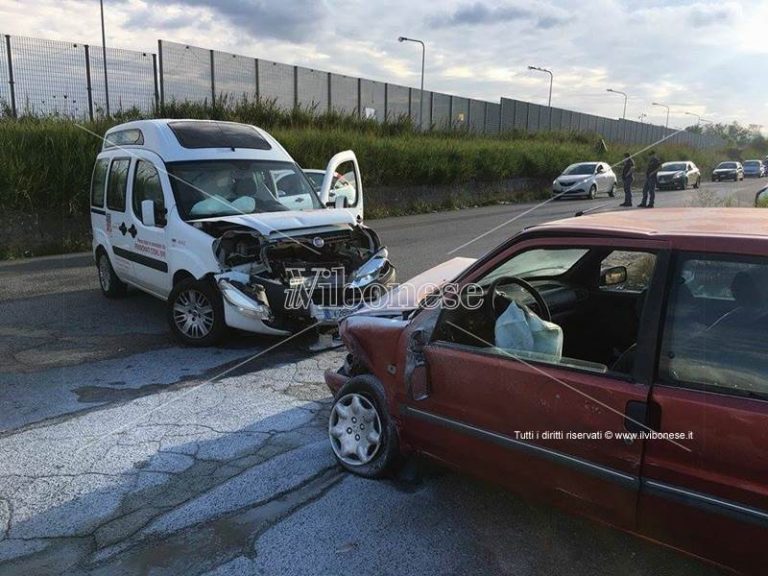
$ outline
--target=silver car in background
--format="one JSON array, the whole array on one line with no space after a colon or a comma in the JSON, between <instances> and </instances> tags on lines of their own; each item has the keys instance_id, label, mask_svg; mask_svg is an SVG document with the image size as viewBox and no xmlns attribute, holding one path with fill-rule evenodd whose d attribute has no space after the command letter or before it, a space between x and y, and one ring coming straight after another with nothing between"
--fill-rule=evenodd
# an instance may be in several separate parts
<instances>
[{"instance_id":1,"label":"silver car in background","mask_svg":"<svg viewBox=\"0 0 768 576\"><path fill-rule=\"evenodd\" d=\"M685 190L689 185L695 188L699 188L701 180L701 174L697 166L692 161L676 161L672 162L666 162L662 165L657 174L657 189L676 189Z\"/></svg>"},{"instance_id":2,"label":"silver car in background","mask_svg":"<svg viewBox=\"0 0 768 576\"><path fill-rule=\"evenodd\" d=\"M612 198L615 194L617 178L610 165L604 162L595 161L576 163L569 166L553 181L553 196L557 197L572 196L585 196L593 200L598 193L606 193Z\"/></svg>"}]
</instances>

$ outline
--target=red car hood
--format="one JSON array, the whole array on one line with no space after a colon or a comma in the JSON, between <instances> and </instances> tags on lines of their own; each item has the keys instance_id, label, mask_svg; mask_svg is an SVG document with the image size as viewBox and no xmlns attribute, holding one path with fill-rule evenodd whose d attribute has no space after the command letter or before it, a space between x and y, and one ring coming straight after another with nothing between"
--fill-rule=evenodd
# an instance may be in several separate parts
<instances>
[{"instance_id":1,"label":"red car hood","mask_svg":"<svg viewBox=\"0 0 768 576\"><path fill-rule=\"evenodd\" d=\"M388 292L378 300L370 303L360 309L358 313L385 312L391 312L415 309L423 298L431 292L452 280L477 260L472 258L456 257L417 275Z\"/></svg>"}]
</instances>

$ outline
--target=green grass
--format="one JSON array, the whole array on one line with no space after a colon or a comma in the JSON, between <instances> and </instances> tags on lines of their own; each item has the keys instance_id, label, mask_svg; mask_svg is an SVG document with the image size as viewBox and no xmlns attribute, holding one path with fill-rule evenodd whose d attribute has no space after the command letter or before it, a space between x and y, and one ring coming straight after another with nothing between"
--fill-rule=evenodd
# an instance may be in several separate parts
<instances>
[{"instance_id":1,"label":"green grass","mask_svg":"<svg viewBox=\"0 0 768 576\"><path fill-rule=\"evenodd\" d=\"M222 101L215 106L173 102L151 115L157 117L222 119L256 124L270 131L303 167L323 168L332 155L343 149L354 149L360 162L366 188L401 187L405 190L423 185L473 188L479 183L497 184L519 177L539 179L543 188L570 163L598 157L613 164L619 162L624 149L610 144L608 153L597 155L596 150L597 134L556 133L529 135L516 132L493 136L441 131L417 133L405 117L385 124L336 113L318 114L306 109L283 111L269 101ZM100 139L89 132L101 135L111 126L124 121L144 117L137 110L128 110L109 120L84 123L82 129L68 119L52 117L42 118L0 119L0 210L14 210L29 213L87 214L88 190L92 165L100 147ZM520 194L505 194L502 189L480 195L453 194L436 204L417 198L396 207L386 205L386 198L374 194L366 204L371 215L453 208L480 203L529 200L536 197L536 191ZM695 151L683 146L663 145L656 149L664 160L692 159L706 172L722 158L718 152Z\"/></svg>"}]
</instances>

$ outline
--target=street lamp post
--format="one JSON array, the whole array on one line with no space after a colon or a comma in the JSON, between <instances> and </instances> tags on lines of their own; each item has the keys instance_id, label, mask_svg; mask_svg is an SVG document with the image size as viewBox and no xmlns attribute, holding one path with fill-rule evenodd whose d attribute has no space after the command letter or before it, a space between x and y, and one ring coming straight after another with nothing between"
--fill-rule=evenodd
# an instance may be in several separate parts
<instances>
[{"instance_id":1,"label":"street lamp post","mask_svg":"<svg viewBox=\"0 0 768 576\"><path fill-rule=\"evenodd\" d=\"M618 94L624 96L624 103L622 119L622 128L623 138L625 142L627 140L626 135L626 117L627 95L625 92L612 89L608 87L607 92Z\"/></svg>"},{"instance_id":2,"label":"street lamp post","mask_svg":"<svg viewBox=\"0 0 768 576\"><path fill-rule=\"evenodd\" d=\"M684 114L691 116L693 116L697 118L697 125L698 127L701 123L702 119L700 115L695 113L690 113L692 112L685 111Z\"/></svg>"},{"instance_id":3,"label":"street lamp post","mask_svg":"<svg viewBox=\"0 0 768 576\"><path fill-rule=\"evenodd\" d=\"M544 68L529 65L527 69L543 72L549 74L550 78L549 92L548 101L548 117L549 130L552 131L552 110L551 105L552 93L553 79L553 75L552 71Z\"/></svg>"},{"instance_id":4,"label":"street lamp post","mask_svg":"<svg viewBox=\"0 0 768 576\"><path fill-rule=\"evenodd\" d=\"M109 93L108 88L108 76L107 69L106 46L105 35L104 12L103 0L100 0L101 27L102 39L102 48L103 64L104 78L105 100L105 106L106 116L109 118L110 114Z\"/></svg>"},{"instance_id":5,"label":"street lamp post","mask_svg":"<svg viewBox=\"0 0 768 576\"><path fill-rule=\"evenodd\" d=\"M550 84L549 88L548 107L551 108L552 89L553 81L553 75L552 71L544 68L528 65L528 69L542 72L546 73L550 75Z\"/></svg>"},{"instance_id":6,"label":"street lamp post","mask_svg":"<svg viewBox=\"0 0 768 576\"><path fill-rule=\"evenodd\" d=\"M608 87L607 92L618 94L623 96L624 98L624 105L623 110L622 121L626 119L627 95L625 92L616 90L609 88Z\"/></svg>"},{"instance_id":7,"label":"street lamp post","mask_svg":"<svg viewBox=\"0 0 768 576\"><path fill-rule=\"evenodd\" d=\"M421 40L400 36L398 39L399 42L414 42L420 44L422 48L421 75L420 95L419 114L419 129L423 131L423 107L424 85L425 63L425 43Z\"/></svg>"},{"instance_id":8,"label":"street lamp post","mask_svg":"<svg viewBox=\"0 0 768 576\"><path fill-rule=\"evenodd\" d=\"M654 102L653 101L652 105L662 107L666 109L666 119L665 128L668 128L669 122L669 117L670 107L666 105Z\"/></svg>"}]
</instances>

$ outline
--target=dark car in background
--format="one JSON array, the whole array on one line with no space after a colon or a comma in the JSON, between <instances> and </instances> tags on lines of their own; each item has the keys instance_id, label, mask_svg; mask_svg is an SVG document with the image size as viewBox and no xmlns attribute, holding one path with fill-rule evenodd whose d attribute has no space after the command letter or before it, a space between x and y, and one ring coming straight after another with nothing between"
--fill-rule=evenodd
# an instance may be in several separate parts
<instances>
[{"instance_id":1,"label":"dark car in background","mask_svg":"<svg viewBox=\"0 0 768 576\"><path fill-rule=\"evenodd\" d=\"M725 162L721 162L713 171L711 177L712 181L715 182L726 180L731 180L736 181L744 179L744 172L742 164L736 161L727 161Z\"/></svg>"},{"instance_id":2,"label":"dark car in background","mask_svg":"<svg viewBox=\"0 0 768 576\"><path fill-rule=\"evenodd\" d=\"M761 178L766 175L764 163L761 160L755 159L753 160L748 160L744 161L743 166L743 172L745 177L754 177Z\"/></svg>"}]
</instances>

